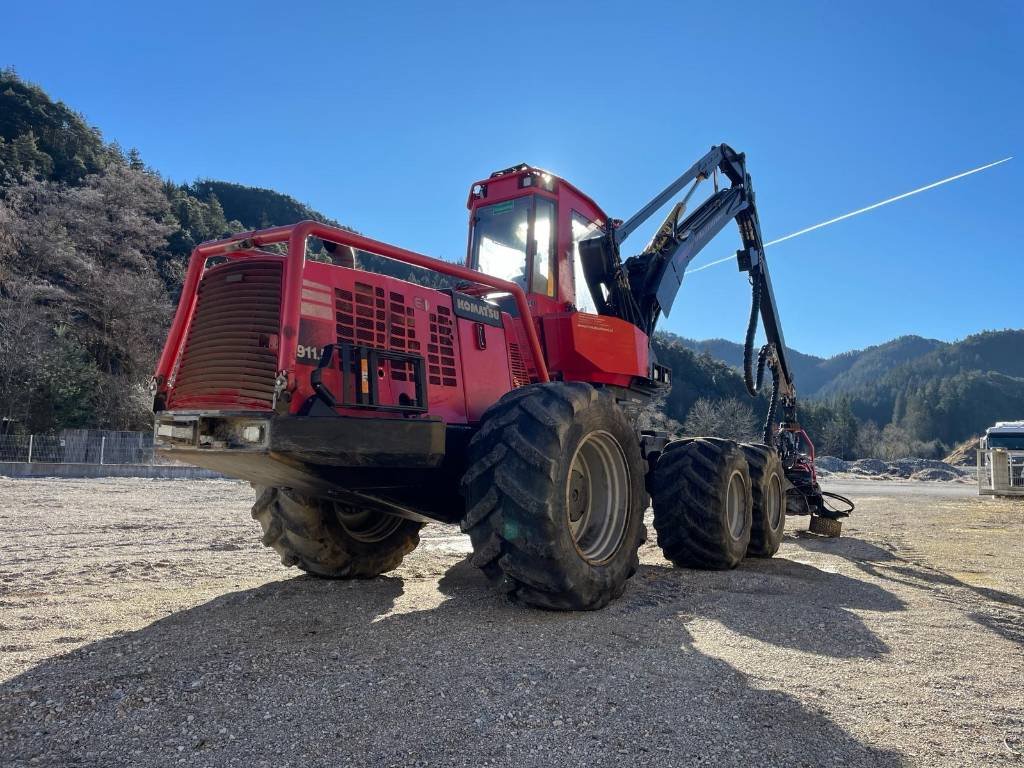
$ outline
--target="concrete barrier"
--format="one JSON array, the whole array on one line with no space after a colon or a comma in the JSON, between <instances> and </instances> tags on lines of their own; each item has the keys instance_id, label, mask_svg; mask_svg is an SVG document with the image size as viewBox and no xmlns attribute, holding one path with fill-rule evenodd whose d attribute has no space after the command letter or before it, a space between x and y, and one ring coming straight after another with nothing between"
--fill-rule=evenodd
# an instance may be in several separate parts
<instances>
[{"instance_id":1,"label":"concrete barrier","mask_svg":"<svg viewBox=\"0 0 1024 768\"><path fill-rule=\"evenodd\" d=\"M203 468L185 465L76 464L70 463L10 462L0 462L0 476L13 478L48 477L71 478L133 477L154 478L208 479L223 478L220 474Z\"/></svg>"}]
</instances>

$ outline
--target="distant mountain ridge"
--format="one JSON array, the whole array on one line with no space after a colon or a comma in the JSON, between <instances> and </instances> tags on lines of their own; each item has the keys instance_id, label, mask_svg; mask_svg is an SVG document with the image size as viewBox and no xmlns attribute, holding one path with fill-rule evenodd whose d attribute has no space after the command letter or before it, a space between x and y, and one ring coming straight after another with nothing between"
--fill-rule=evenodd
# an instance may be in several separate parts
<instances>
[{"instance_id":1,"label":"distant mountain ridge","mask_svg":"<svg viewBox=\"0 0 1024 768\"><path fill-rule=\"evenodd\" d=\"M951 445L976 435L997 420L1024 419L1024 329L981 332L952 343L915 336L903 336L886 343L825 358L790 350L788 358L804 404L827 401L839 404L863 423L872 422L879 427L895 424L915 439ZM742 344L720 339L700 341L662 334L663 343L670 342L736 368L742 367Z\"/></svg>"},{"instance_id":2,"label":"distant mountain ridge","mask_svg":"<svg viewBox=\"0 0 1024 768\"><path fill-rule=\"evenodd\" d=\"M912 335L903 336L884 343L826 358L808 354L787 347L787 355L800 393L805 397L830 397L851 393L911 365L904 373L927 371L937 375L968 371L994 372L1015 378L1024 378L1024 329L1009 329L1001 331L988 331L972 335L953 343ZM698 353L704 353L735 368L742 368L743 344L719 338L704 340L696 340L668 333L662 335Z\"/></svg>"}]
</instances>

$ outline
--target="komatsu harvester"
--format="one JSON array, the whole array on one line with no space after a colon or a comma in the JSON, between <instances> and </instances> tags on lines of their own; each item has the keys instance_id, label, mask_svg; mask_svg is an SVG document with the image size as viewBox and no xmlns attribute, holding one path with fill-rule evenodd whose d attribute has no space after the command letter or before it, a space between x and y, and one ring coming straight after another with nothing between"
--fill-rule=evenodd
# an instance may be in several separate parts
<instances>
[{"instance_id":1,"label":"komatsu harvester","mask_svg":"<svg viewBox=\"0 0 1024 768\"><path fill-rule=\"evenodd\" d=\"M812 528L838 531L837 514L826 508L815 475L812 444L797 422L797 404L744 156L722 144L710 152L626 222L610 218L592 199L565 180L528 165L510 167L472 185L469 196L470 226L466 264L455 265L314 221L244 233L196 247L154 380L155 440L165 455L252 482L260 492L252 513L283 563L329 579L371 577L395 568L418 543L420 528L429 521L459 523L472 539L474 563L516 601L551 609L596 609L622 594L637 565L647 507L652 505L659 546L678 567L733 568L746 556L771 557L780 545L787 513L812 515ZM689 262L732 219L743 242L735 257L754 290L743 375L755 395L767 366L774 380L763 443L743 444L710 436L676 440L635 426L637 409L672 384L671 371L656 361L650 342L659 317L669 313ZM372 254L429 271L434 288L362 269L359 254ZM626 259L619 254L630 233L686 190L647 246ZM714 190L688 215L685 208L698 184L711 179ZM754 363L753 341L759 315L767 338ZM335 261L308 258L325 250Z\"/></svg>"}]
</instances>

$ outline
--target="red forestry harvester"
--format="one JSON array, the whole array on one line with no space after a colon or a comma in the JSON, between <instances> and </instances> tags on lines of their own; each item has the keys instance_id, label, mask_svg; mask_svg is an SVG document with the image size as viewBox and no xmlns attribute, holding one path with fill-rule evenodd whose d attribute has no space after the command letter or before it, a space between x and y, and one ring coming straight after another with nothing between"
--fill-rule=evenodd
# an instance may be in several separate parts
<instances>
[{"instance_id":1,"label":"red forestry harvester","mask_svg":"<svg viewBox=\"0 0 1024 768\"><path fill-rule=\"evenodd\" d=\"M734 568L745 555L769 557L779 548L786 514L812 514L812 525L838 531L837 515L826 508L815 476L812 444L796 420L796 401L744 156L720 144L625 223L611 219L586 195L563 179L526 165L507 168L471 186L467 265L455 265L313 221L252 232L198 246L192 255L179 305L155 374L155 443L169 456L250 481L260 489L252 514L284 563L327 578L370 577L392 569L417 545L419 528L428 521L458 522L473 540L473 561L518 601L553 609L597 609L622 593L637 564L649 494L660 547L676 566ZM671 384L671 372L656 361L650 341L660 314L668 315L689 261L733 218L744 242L736 260L754 287L745 369L746 386L755 395L766 366L774 380L763 444L742 444L710 436L678 440L634 426L636 409ZM357 268L360 251L435 272L453 286L442 291ZM690 186L643 251L622 261L619 248L632 231ZM715 191L688 216L684 210L698 183L714 178ZM311 239L319 239L341 265L306 258ZM767 334L754 371L753 340L759 314Z\"/></svg>"}]
</instances>

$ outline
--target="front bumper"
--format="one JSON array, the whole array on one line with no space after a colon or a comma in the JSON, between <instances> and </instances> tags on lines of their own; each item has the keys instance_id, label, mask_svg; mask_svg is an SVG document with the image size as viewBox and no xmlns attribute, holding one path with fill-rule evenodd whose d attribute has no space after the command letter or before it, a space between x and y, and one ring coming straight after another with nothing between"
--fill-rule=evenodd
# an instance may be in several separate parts
<instances>
[{"instance_id":1,"label":"front bumper","mask_svg":"<svg viewBox=\"0 0 1024 768\"><path fill-rule=\"evenodd\" d=\"M165 456L205 466L215 454L259 454L279 457L288 461L330 467L373 468L432 468L440 466L445 456L445 424L439 419L417 418L384 418L276 416L260 412L166 411L155 414L154 445Z\"/></svg>"}]
</instances>

